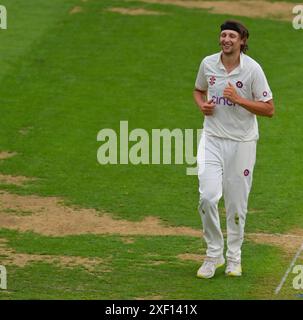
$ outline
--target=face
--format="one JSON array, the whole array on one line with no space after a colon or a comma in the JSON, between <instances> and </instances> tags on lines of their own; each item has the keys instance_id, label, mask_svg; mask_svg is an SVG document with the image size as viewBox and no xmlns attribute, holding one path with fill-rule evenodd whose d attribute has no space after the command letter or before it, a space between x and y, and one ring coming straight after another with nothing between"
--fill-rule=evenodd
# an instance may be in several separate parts
<instances>
[{"instance_id":1,"label":"face","mask_svg":"<svg viewBox=\"0 0 303 320\"><path fill-rule=\"evenodd\" d=\"M228 54L228 55L232 54L236 52L240 52L241 44L244 44L244 42L241 38L239 33L235 31L231 30L223 30L220 35L220 45L222 50L224 54Z\"/></svg>"}]
</instances>

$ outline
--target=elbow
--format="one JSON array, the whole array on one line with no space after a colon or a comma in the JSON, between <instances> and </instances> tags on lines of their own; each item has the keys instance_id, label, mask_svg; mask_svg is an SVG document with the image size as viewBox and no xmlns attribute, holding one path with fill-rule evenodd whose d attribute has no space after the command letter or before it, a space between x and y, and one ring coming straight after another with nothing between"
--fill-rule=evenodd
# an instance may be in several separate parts
<instances>
[{"instance_id":1,"label":"elbow","mask_svg":"<svg viewBox=\"0 0 303 320\"><path fill-rule=\"evenodd\" d=\"M267 115L270 119L271 118L274 116L275 112L273 108L270 110L269 111Z\"/></svg>"},{"instance_id":2,"label":"elbow","mask_svg":"<svg viewBox=\"0 0 303 320\"><path fill-rule=\"evenodd\" d=\"M270 101L270 103L268 103L268 110L267 115L270 119L271 118L274 116L275 112L275 108L273 102L274 101Z\"/></svg>"}]
</instances>

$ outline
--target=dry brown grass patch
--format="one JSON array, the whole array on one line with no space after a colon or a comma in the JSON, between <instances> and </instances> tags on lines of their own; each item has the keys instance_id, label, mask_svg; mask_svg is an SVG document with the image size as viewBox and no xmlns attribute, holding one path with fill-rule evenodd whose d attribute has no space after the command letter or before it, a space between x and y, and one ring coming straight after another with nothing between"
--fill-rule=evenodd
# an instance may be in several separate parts
<instances>
[{"instance_id":1,"label":"dry brown grass patch","mask_svg":"<svg viewBox=\"0 0 303 320\"><path fill-rule=\"evenodd\" d=\"M4 160L12 157L18 154L15 152L5 151L1 151L0 154L0 160Z\"/></svg>"},{"instance_id":2,"label":"dry brown grass patch","mask_svg":"<svg viewBox=\"0 0 303 320\"><path fill-rule=\"evenodd\" d=\"M182 260L186 260L202 262L205 257L205 255L194 254L190 253L186 253L184 254L180 254L176 257Z\"/></svg>"},{"instance_id":3,"label":"dry brown grass patch","mask_svg":"<svg viewBox=\"0 0 303 320\"><path fill-rule=\"evenodd\" d=\"M70 10L69 14L75 14L83 12L83 8L80 6L76 6Z\"/></svg>"},{"instance_id":4,"label":"dry brown grass patch","mask_svg":"<svg viewBox=\"0 0 303 320\"><path fill-rule=\"evenodd\" d=\"M142 8L123 8L114 7L106 9L106 11L114 12L126 15L165 15L166 13L161 12L157 11L149 10Z\"/></svg>"},{"instance_id":5,"label":"dry brown grass patch","mask_svg":"<svg viewBox=\"0 0 303 320\"><path fill-rule=\"evenodd\" d=\"M246 238L251 241L256 243L273 245L279 247L289 254L294 254L302 244L303 242L303 236L300 236L292 234L271 234L253 233L249 233L251 234L247 234Z\"/></svg>"},{"instance_id":6,"label":"dry brown grass patch","mask_svg":"<svg viewBox=\"0 0 303 320\"><path fill-rule=\"evenodd\" d=\"M158 260L159 261L148 261L147 264L150 265L161 265L167 263L166 261L162 261Z\"/></svg>"},{"instance_id":7,"label":"dry brown grass patch","mask_svg":"<svg viewBox=\"0 0 303 320\"><path fill-rule=\"evenodd\" d=\"M22 176L16 176L0 174L0 183L3 184L10 184L18 186L22 186L23 184L27 182L34 181L35 179Z\"/></svg>"},{"instance_id":8,"label":"dry brown grass patch","mask_svg":"<svg viewBox=\"0 0 303 320\"><path fill-rule=\"evenodd\" d=\"M128 237L121 237L121 241L126 244L133 244L135 241L135 239Z\"/></svg>"},{"instance_id":9,"label":"dry brown grass patch","mask_svg":"<svg viewBox=\"0 0 303 320\"><path fill-rule=\"evenodd\" d=\"M149 216L140 221L130 221L122 219L114 219L111 214L94 210L74 207L70 207L63 205L62 199L54 197L26 196L17 195L2 191L0 194L0 227L24 232L29 231L48 236L61 236L87 234L114 234L122 236L122 242L127 244L135 242L131 236L139 235L148 236L181 236L202 237L202 231L187 227L176 227L165 224L162 220L157 217ZM288 253L293 254L303 242L303 230L297 228L289 234L246 233L245 238L256 243L268 244L278 246ZM187 254L185 255L180 255L179 258L201 260L200 256Z\"/></svg>"},{"instance_id":10,"label":"dry brown grass patch","mask_svg":"<svg viewBox=\"0 0 303 320\"><path fill-rule=\"evenodd\" d=\"M0 241L0 251L1 263L8 265L14 265L20 267L24 267L28 264L38 262L40 262L58 265L59 267L68 268L83 267L86 271L91 272L95 272L96 270L104 272L111 272L104 260L96 257L92 258L73 256L49 255L45 255L18 253L13 249L8 247L6 239L1 238Z\"/></svg>"},{"instance_id":11,"label":"dry brown grass patch","mask_svg":"<svg viewBox=\"0 0 303 320\"><path fill-rule=\"evenodd\" d=\"M133 299L135 300L162 300L163 298L163 296L159 295L151 295L144 297L139 297Z\"/></svg>"},{"instance_id":12,"label":"dry brown grass patch","mask_svg":"<svg viewBox=\"0 0 303 320\"><path fill-rule=\"evenodd\" d=\"M3 174L0 173L0 184L10 184L18 186L22 186L24 183L29 182L35 180L34 178L30 178L22 176L15 176L11 175ZM5 160L12 157L16 156L18 154L15 152L5 151L1 151L0 154L0 160Z\"/></svg>"},{"instance_id":13,"label":"dry brown grass patch","mask_svg":"<svg viewBox=\"0 0 303 320\"><path fill-rule=\"evenodd\" d=\"M126 236L136 235L155 236L163 235L200 236L201 232L188 227L176 227L164 225L160 219L156 217L146 217L140 221L129 221L121 219L114 219L111 214L99 212L93 209L82 209L64 206L61 199L53 197L23 196L2 192L0 195L0 227L5 228L22 231L30 231L49 236L60 236L86 234L114 234ZM29 216L23 216L6 213L6 210L17 210L25 212L32 212L33 214Z\"/></svg>"},{"instance_id":14,"label":"dry brown grass patch","mask_svg":"<svg viewBox=\"0 0 303 320\"><path fill-rule=\"evenodd\" d=\"M20 129L19 132L21 135L26 135L34 128L32 127L24 127Z\"/></svg>"},{"instance_id":15,"label":"dry brown grass patch","mask_svg":"<svg viewBox=\"0 0 303 320\"><path fill-rule=\"evenodd\" d=\"M258 0L260 1L212 1L170 0L139 0L142 2L148 3L169 4L188 8L207 9L210 13L219 14L225 14L234 15L247 17L260 18L265 18L289 21L292 21L293 17L292 10L294 6L294 3L282 2L273 2Z\"/></svg>"}]
</instances>

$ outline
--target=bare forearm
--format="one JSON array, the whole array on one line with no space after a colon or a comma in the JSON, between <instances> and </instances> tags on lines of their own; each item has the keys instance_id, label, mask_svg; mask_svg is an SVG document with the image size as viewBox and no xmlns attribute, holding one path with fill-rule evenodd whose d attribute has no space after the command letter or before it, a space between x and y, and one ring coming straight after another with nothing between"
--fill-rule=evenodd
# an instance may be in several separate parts
<instances>
[{"instance_id":1,"label":"bare forearm","mask_svg":"<svg viewBox=\"0 0 303 320\"><path fill-rule=\"evenodd\" d=\"M257 115L271 117L274 115L274 105L272 100L266 102L258 101L252 101L239 96L237 99L236 104L240 105L241 106L250 112Z\"/></svg>"},{"instance_id":2,"label":"bare forearm","mask_svg":"<svg viewBox=\"0 0 303 320\"><path fill-rule=\"evenodd\" d=\"M197 106L201 107L201 106L206 100L206 91L202 91L195 89L193 93L194 98L195 102L197 105Z\"/></svg>"},{"instance_id":3,"label":"bare forearm","mask_svg":"<svg viewBox=\"0 0 303 320\"><path fill-rule=\"evenodd\" d=\"M193 94L195 102L200 110L205 116L209 116L213 115L213 110L214 112L215 105L212 100L207 101L207 91L203 91L196 89L195 89Z\"/></svg>"},{"instance_id":4,"label":"bare forearm","mask_svg":"<svg viewBox=\"0 0 303 320\"><path fill-rule=\"evenodd\" d=\"M234 86L229 82L227 87L224 89L223 96L228 99L232 102L241 106L250 112L257 115L271 117L274 115L274 106L273 101L272 99L268 101L264 102L260 101L255 101L249 100L240 96L237 92Z\"/></svg>"}]
</instances>

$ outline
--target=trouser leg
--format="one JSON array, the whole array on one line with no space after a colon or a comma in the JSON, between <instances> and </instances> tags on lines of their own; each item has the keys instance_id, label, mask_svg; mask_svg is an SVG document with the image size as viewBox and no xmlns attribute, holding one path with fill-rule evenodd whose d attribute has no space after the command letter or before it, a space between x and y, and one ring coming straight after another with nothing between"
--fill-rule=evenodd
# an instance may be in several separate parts
<instances>
[{"instance_id":1,"label":"trouser leg","mask_svg":"<svg viewBox=\"0 0 303 320\"><path fill-rule=\"evenodd\" d=\"M244 237L244 232L247 210L248 200L253 178L253 171L256 155L256 141L246 142L236 142L232 141L229 146L227 151L228 155L225 159L224 164L223 185L223 189L226 212L227 226L227 259L239 262L241 261L241 248Z\"/></svg>"},{"instance_id":2,"label":"trouser leg","mask_svg":"<svg viewBox=\"0 0 303 320\"><path fill-rule=\"evenodd\" d=\"M220 150L219 145L216 145L215 141L216 140L202 134L198 151L198 167L199 189L200 196L199 201L199 211L202 221L204 238L207 244L207 249L206 254L210 257L218 257L223 256L224 242L223 236L221 230L218 209L218 203L222 195L222 161L219 154Z\"/></svg>"}]
</instances>

